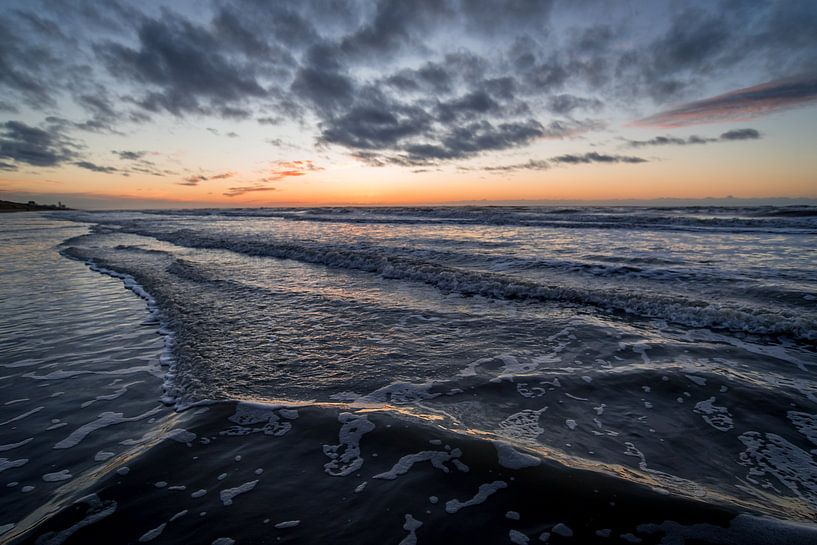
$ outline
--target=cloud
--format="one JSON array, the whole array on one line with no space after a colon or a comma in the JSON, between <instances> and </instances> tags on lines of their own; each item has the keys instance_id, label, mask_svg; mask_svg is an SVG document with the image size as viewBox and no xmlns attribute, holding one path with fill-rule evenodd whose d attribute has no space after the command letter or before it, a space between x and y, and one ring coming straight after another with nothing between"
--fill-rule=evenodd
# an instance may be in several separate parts
<instances>
[{"instance_id":1,"label":"cloud","mask_svg":"<svg viewBox=\"0 0 817 545\"><path fill-rule=\"evenodd\" d=\"M658 136L648 140L627 140L627 146L633 148L639 148L653 146L675 146L698 145L713 143L746 140L755 140L761 138L761 134L755 129L748 128L731 130L723 133L718 137L704 137L693 135L686 138L667 136Z\"/></svg>"},{"instance_id":2,"label":"cloud","mask_svg":"<svg viewBox=\"0 0 817 545\"><path fill-rule=\"evenodd\" d=\"M192 175L185 178L181 182L177 182L178 185L191 186L196 186L200 183L206 181L228 179L235 176L235 172L225 172L209 175Z\"/></svg>"},{"instance_id":3,"label":"cloud","mask_svg":"<svg viewBox=\"0 0 817 545\"><path fill-rule=\"evenodd\" d=\"M817 101L817 74L772 81L759 85L741 89L706 99L689 103L639 120L633 123L637 126L680 127L698 124L748 119L787 109L805 105Z\"/></svg>"},{"instance_id":4,"label":"cloud","mask_svg":"<svg viewBox=\"0 0 817 545\"><path fill-rule=\"evenodd\" d=\"M281 180L286 178L303 176L311 172L317 172L325 169L316 165L310 160L296 160L294 161L284 161L275 163L269 174L261 180L265 182Z\"/></svg>"},{"instance_id":5,"label":"cloud","mask_svg":"<svg viewBox=\"0 0 817 545\"><path fill-rule=\"evenodd\" d=\"M132 161L141 159L149 153L146 151L139 151L115 150L111 152L113 153L123 160L130 160Z\"/></svg>"},{"instance_id":6,"label":"cloud","mask_svg":"<svg viewBox=\"0 0 817 545\"><path fill-rule=\"evenodd\" d=\"M238 187L232 187L222 194L229 197L233 197L252 192L259 192L276 191L277 189L273 187L253 186L242 186Z\"/></svg>"},{"instance_id":7,"label":"cloud","mask_svg":"<svg viewBox=\"0 0 817 545\"><path fill-rule=\"evenodd\" d=\"M569 154L553 157L547 160L537 159L531 159L526 162L502 165L495 165L484 167L478 169L488 172L511 172L523 170L532 171L542 171L551 169L554 164L569 165L598 163L613 164L618 163L633 164L649 162L648 160L640 157L602 154L595 152L591 152L583 154Z\"/></svg>"},{"instance_id":8,"label":"cloud","mask_svg":"<svg viewBox=\"0 0 817 545\"><path fill-rule=\"evenodd\" d=\"M278 125L284 122L284 118L277 116L266 116L264 117L259 117L255 120L260 124L265 125Z\"/></svg>"},{"instance_id":9,"label":"cloud","mask_svg":"<svg viewBox=\"0 0 817 545\"><path fill-rule=\"evenodd\" d=\"M580 109L598 110L604 105L600 100L593 98L587 98L566 94L558 94L549 98L548 103L548 109L555 113L563 115L570 114L573 110Z\"/></svg>"},{"instance_id":10,"label":"cloud","mask_svg":"<svg viewBox=\"0 0 817 545\"><path fill-rule=\"evenodd\" d=\"M112 74L143 86L147 92L135 100L138 105L151 112L165 110L175 115L187 113L207 113L228 117L241 117L247 114L246 110L239 108L247 98L264 96L268 93L257 80L253 65L230 53L209 30L165 10L161 19L142 18L138 31L138 47L133 48L114 42L107 42L100 47L100 56Z\"/></svg>"},{"instance_id":11,"label":"cloud","mask_svg":"<svg viewBox=\"0 0 817 545\"><path fill-rule=\"evenodd\" d=\"M731 130L720 134L720 141L748 140L761 139L761 134L755 129L748 128L744 129Z\"/></svg>"},{"instance_id":12,"label":"cloud","mask_svg":"<svg viewBox=\"0 0 817 545\"><path fill-rule=\"evenodd\" d=\"M26 164L39 167L53 167L72 160L78 156L79 144L62 134L58 127L37 128L18 121L7 121L0 124L0 159L11 160L15 164Z\"/></svg>"},{"instance_id":13,"label":"cloud","mask_svg":"<svg viewBox=\"0 0 817 545\"><path fill-rule=\"evenodd\" d=\"M555 163L566 164L576 164L605 163L609 164L616 163L629 163L633 164L649 162L645 159L640 157L602 154L595 152L590 152L583 154L567 154L551 158L550 160Z\"/></svg>"},{"instance_id":14,"label":"cloud","mask_svg":"<svg viewBox=\"0 0 817 545\"><path fill-rule=\"evenodd\" d=\"M92 162L82 160L72 163L81 168L95 172L102 173L119 173L123 171L121 171L115 167L98 165Z\"/></svg>"},{"instance_id":15,"label":"cloud","mask_svg":"<svg viewBox=\"0 0 817 545\"><path fill-rule=\"evenodd\" d=\"M504 165L499 165L484 167L482 170L490 172L508 172L522 170L547 170L551 168L551 165L548 161L531 159L524 163L520 163Z\"/></svg>"},{"instance_id":16,"label":"cloud","mask_svg":"<svg viewBox=\"0 0 817 545\"><path fill-rule=\"evenodd\" d=\"M198 127L212 126L209 119L250 120L265 126L294 122L318 147L333 146L372 165L395 164L412 168L482 157L497 151L522 148L542 138L572 138L604 128L604 121L582 118L635 108L661 112L636 124L668 127L745 118L810 102L817 95L815 77L780 79L789 74L812 73L817 51L817 4L808 0L736 2L732 0L691 3L666 2L634 14L619 5L603 11L592 3L539 0L416 0L305 0L297 2L261 2L257 0L213 0L205 3L159 2L173 9L79 0L5 10L0 17L0 110L11 111L30 106L49 115L79 107L80 117L64 120L63 131L129 132L130 125L190 116ZM713 83L745 80L749 76L770 83L695 102L687 101L712 94ZM701 144L685 139L685 144L656 142L644 145ZM668 104L687 102L671 111ZM152 170L142 163L132 169Z\"/></svg>"}]
</instances>

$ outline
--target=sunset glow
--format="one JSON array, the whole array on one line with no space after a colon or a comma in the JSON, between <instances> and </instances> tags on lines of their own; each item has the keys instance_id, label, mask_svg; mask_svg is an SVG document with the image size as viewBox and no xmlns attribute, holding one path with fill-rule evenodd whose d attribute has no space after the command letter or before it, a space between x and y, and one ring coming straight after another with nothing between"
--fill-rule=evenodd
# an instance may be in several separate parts
<instances>
[{"instance_id":1,"label":"sunset glow","mask_svg":"<svg viewBox=\"0 0 817 545\"><path fill-rule=\"evenodd\" d=\"M528 13L491 25L490 9L469 3L417 8L356 3L330 8L308 2L261 7L251 2L186 3L106 6L95 16L56 2L41 10L28 3L6 0L1 27L16 45L3 55L11 69L0 84L5 90L0 106L0 190L4 199L64 201L80 207L265 206L297 204L422 204L480 201L597 200L724 197L816 199L817 77L814 72L813 4L772 2L755 10L735 8L729 18L711 4L623 3L601 22L591 3L533 2ZM59 20L60 32L44 31ZM72 73L88 74L77 82Z\"/></svg>"}]
</instances>

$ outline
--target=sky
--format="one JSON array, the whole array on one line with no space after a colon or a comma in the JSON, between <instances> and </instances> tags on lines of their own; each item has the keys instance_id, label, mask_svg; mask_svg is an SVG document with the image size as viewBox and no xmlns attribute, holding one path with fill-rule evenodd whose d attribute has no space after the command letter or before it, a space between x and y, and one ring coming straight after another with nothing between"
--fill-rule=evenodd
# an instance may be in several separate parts
<instances>
[{"instance_id":1,"label":"sky","mask_svg":"<svg viewBox=\"0 0 817 545\"><path fill-rule=\"evenodd\" d=\"M83 208L136 208L350 204L413 204L726 197L815 199L817 192L817 2L811 0L754 1L426 0L192 0L186 1L0 0L0 199L63 203Z\"/></svg>"}]
</instances>

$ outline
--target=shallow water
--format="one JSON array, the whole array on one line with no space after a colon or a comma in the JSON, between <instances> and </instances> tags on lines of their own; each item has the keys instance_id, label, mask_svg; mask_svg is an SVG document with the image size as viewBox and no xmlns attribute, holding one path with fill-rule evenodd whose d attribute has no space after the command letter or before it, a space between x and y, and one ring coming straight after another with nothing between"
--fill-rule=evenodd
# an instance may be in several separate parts
<instances>
[{"instance_id":1,"label":"shallow water","mask_svg":"<svg viewBox=\"0 0 817 545\"><path fill-rule=\"evenodd\" d=\"M0 540L88 542L88 535L151 537L158 542L181 543L192 527L206 528L198 543L224 536L241 541L352 542L474 542L474 535L495 542L535 541L545 532L549 541L655 542L674 536L717 542L769 542L769 535L810 542L808 523L817 514L817 273L817 217L811 208L699 209L636 209L438 208L202 211L27 214L0 217L5 243L0 273L2 430L4 493ZM481 490L485 502L459 506Z\"/></svg>"}]
</instances>

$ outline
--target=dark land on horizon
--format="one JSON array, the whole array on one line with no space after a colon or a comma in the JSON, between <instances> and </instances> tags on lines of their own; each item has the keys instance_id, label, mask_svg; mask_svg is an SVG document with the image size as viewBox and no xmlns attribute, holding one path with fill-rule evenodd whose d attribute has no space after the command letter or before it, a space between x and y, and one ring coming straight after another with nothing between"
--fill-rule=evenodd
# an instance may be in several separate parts
<instances>
[{"instance_id":1,"label":"dark land on horizon","mask_svg":"<svg viewBox=\"0 0 817 545\"><path fill-rule=\"evenodd\" d=\"M30 201L27 203L18 203L10 201L0 200L0 212L15 212L32 211L55 210L72 210L61 203L55 204L39 204L34 201Z\"/></svg>"}]
</instances>

